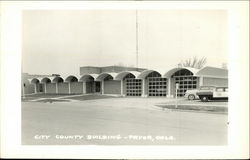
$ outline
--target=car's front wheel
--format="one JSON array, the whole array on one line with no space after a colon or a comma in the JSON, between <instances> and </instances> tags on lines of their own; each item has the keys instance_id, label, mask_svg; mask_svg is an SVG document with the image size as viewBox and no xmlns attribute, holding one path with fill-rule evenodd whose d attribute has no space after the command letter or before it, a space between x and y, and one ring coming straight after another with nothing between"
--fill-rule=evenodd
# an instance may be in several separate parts
<instances>
[{"instance_id":1,"label":"car's front wheel","mask_svg":"<svg viewBox=\"0 0 250 160\"><path fill-rule=\"evenodd\" d=\"M188 100L194 100L195 98L195 96L191 94L191 95L188 96Z\"/></svg>"}]
</instances>

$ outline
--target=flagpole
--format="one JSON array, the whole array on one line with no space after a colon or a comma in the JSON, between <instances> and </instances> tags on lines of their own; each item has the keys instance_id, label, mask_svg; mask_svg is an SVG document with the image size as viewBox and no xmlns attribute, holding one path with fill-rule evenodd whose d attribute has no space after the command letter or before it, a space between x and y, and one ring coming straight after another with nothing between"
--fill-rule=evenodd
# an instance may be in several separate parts
<instances>
[{"instance_id":1,"label":"flagpole","mask_svg":"<svg viewBox=\"0 0 250 160\"><path fill-rule=\"evenodd\" d=\"M138 11L136 8L136 68L138 68Z\"/></svg>"}]
</instances>

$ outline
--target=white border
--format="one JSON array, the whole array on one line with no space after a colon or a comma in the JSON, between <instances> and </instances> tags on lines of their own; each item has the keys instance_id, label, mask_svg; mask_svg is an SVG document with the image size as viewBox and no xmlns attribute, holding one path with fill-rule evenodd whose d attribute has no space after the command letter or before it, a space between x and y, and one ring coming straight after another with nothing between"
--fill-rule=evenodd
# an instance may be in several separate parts
<instances>
[{"instance_id":1,"label":"white border","mask_svg":"<svg viewBox=\"0 0 250 160\"><path fill-rule=\"evenodd\" d=\"M249 54L249 36L249 12L249 1L209 1L180 1L175 2L171 1L166 2L162 1L156 2L136 2L132 1L128 2L89 2L79 1L71 2L67 1L53 2L44 1L42 2L1 1L1 96L1 157L8 158L102 158L174 158L245 158L249 157L248 153L249 147L249 107ZM229 38L229 87L230 91L229 110L229 146L147 146L56 146L21 146L20 142L21 134L21 127L20 123L21 115L20 109L21 85L21 45L22 23L21 16L22 10L29 9L136 9L134 8L143 9L228 9L229 19L229 29L230 33Z\"/></svg>"}]
</instances>

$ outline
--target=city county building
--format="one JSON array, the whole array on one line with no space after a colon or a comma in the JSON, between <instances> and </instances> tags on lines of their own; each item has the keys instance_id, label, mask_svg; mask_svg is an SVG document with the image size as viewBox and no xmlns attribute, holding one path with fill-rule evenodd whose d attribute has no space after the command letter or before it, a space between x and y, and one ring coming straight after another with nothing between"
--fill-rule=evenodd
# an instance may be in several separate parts
<instances>
[{"instance_id":1,"label":"city county building","mask_svg":"<svg viewBox=\"0 0 250 160\"><path fill-rule=\"evenodd\" d=\"M24 75L22 85L23 83L24 94L34 94L38 93L53 94L90 94L97 93L105 95L137 96L148 97L160 96L173 97L175 94L176 88L176 83L180 84L177 93L178 96L184 96L186 90L191 89L195 89L202 85L217 86L228 86L228 70L220 68L210 67L205 67L201 69L197 69L185 67L178 67L169 69L162 73L156 70L145 69L141 68L115 66L99 67L85 66L87 67L80 67L80 76L70 75L63 77L59 75L47 76L32 76Z\"/></svg>"}]
</instances>

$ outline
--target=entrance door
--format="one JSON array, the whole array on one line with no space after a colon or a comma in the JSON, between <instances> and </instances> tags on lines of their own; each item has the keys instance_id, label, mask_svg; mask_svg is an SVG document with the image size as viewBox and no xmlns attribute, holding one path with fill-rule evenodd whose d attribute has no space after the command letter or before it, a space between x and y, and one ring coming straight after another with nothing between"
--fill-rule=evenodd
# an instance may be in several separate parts
<instances>
[{"instance_id":1,"label":"entrance door","mask_svg":"<svg viewBox=\"0 0 250 160\"><path fill-rule=\"evenodd\" d=\"M99 82L95 82L95 92L101 92L101 83Z\"/></svg>"},{"instance_id":2,"label":"entrance door","mask_svg":"<svg viewBox=\"0 0 250 160\"><path fill-rule=\"evenodd\" d=\"M44 84L38 84L38 92L44 92Z\"/></svg>"}]
</instances>

